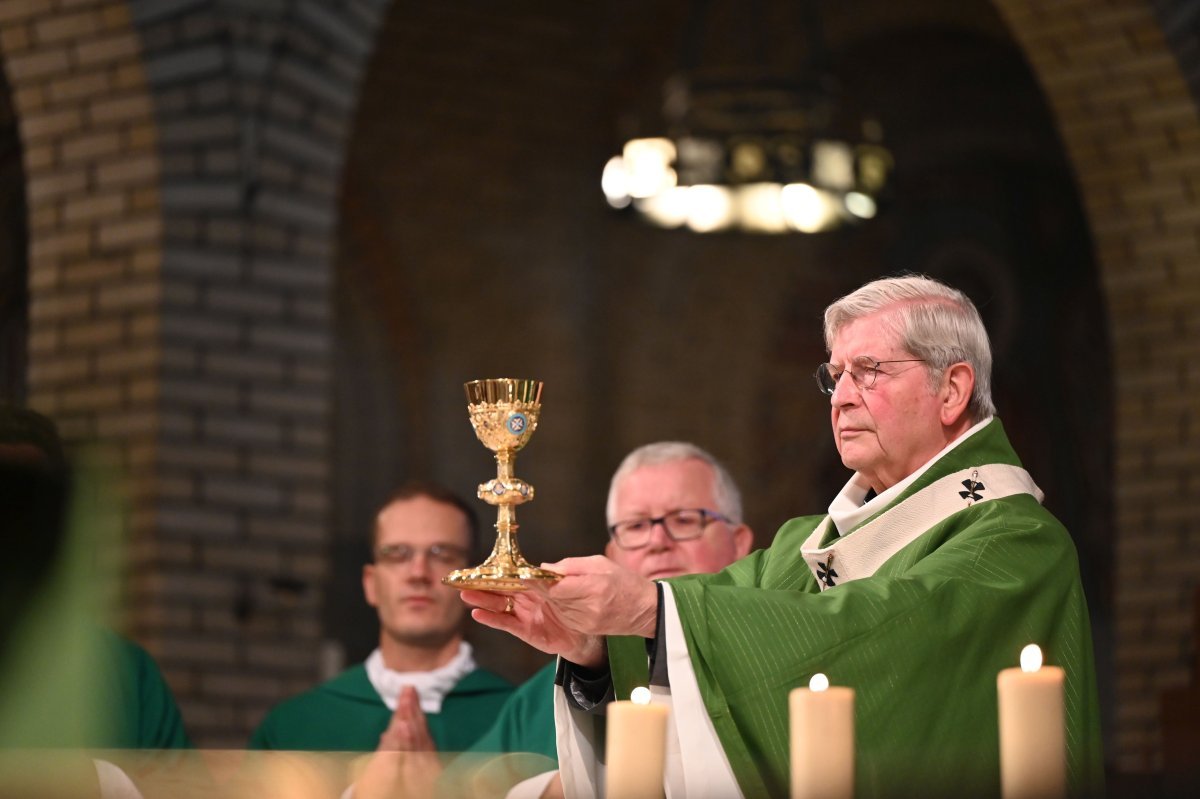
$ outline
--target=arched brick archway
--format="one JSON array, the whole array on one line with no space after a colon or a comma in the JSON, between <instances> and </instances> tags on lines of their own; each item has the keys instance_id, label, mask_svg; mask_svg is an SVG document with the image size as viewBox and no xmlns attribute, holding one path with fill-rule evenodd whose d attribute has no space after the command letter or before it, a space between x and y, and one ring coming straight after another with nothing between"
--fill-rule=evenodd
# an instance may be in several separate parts
<instances>
[{"instance_id":1,"label":"arched brick archway","mask_svg":"<svg viewBox=\"0 0 1200 799\"><path fill-rule=\"evenodd\" d=\"M155 409L152 375L157 365L162 225L156 127L130 8L121 2L78 5L68 13L44 4L11 3L0 6L0 48L18 122L24 167L29 289L28 370L25 383L28 403L56 419L67 441L102 438L112 442L131 479L148 484L148 471L134 464L155 448Z\"/></svg>"},{"instance_id":2,"label":"arched brick archway","mask_svg":"<svg viewBox=\"0 0 1200 799\"><path fill-rule=\"evenodd\" d=\"M1158 696L1162 690L1187 681L1191 591L1196 583L1196 523L1187 498L1196 485L1200 455L1195 439L1197 374L1193 364L1200 337L1196 309L1200 294L1200 252L1196 249L1200 206L1195 189L1200 178L1200 125L1196 105L1150 5L1136 0L1098 4L1043 3L1021 0L996 0L996 4L1025 52L1053 110L1085 204L1107 301L1115 371L1115 467L1117 720L1115 744L1123 771L1159 769Z\"/></svg>"},{"instance_id":3,"label":"arched brick archway","mask_svg":"<svg viewBox=\"0 0 1200 799\"><path fill-rule=\"evenodd\" d=\"M68 440L100 439L115 448L129 485L128 626L159 658L181 701L192 735L206 745L239 746L262 710L315 678L328 513L329 379L331 253L343 141L351 124L357 83L384 2L229 4L200 1L95 0L68 4L0 3L0 46L20 122L29 209L31 301L29 403L54 417Z\"/></svg>"}]
</instances>

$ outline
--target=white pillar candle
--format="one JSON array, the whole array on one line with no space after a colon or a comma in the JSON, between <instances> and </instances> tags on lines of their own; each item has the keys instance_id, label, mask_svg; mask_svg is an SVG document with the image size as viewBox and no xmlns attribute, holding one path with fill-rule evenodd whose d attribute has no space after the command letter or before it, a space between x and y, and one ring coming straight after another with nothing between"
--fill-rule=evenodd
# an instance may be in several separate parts
<instances>
[{"instance_id":1,"label":"white pillar candle","mask_svg":"<svg viewBox=\"0 0 1200 799\"><path fill-rule=\"evenodd\" d=\"M854 793L854 690L847 687L830 687L825 674L816 674L810 681L809 688L795 688L789 694L791 762L791 799L849 799Z\"/></svg>"},{"instance_id":2,"label":"white pillar candle","mask_svg":"<svg viewBox=\"0 0 1200 799\"><path fill-rule=\"evenodd\" d=\"M667 706L650 703L651 695L648 689L640 687L632 691L631 701L612 702L607 708L606 757L606 783L605 796L609 799L660 799L664 794L663 781L668 710Z\"/></svg>"},{"instance_id":3,"label":"white pillar candle","mask_svg":"<svg viewBox=\"0 0 1200 799\"><path fill-rule=\"evenodd\" d=\"M999 718L1001 789L1003 799L1049 799L1066 796L1066 757L1063 700L1064 672L1062 668L1042 665L1042 653L1036 645L1030 644L1021 653L1021 667L1001 670L997 679Z\"/></svg>"}]
</instances>

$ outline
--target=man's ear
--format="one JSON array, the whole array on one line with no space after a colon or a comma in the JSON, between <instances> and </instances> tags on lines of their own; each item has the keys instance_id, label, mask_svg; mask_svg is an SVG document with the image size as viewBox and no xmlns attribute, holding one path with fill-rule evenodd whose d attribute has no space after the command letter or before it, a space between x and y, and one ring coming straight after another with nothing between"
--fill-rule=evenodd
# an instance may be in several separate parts
<instances>
[{"instance_id":1,"label":"man's ear","mask_svg":"<svg viewBox=\"0 0 1200 799\"><path fill-rule=\"evenodd\" d=\"M375 565L369 563L363 565L362 576L362 583L365 600L369 606L374 607L379 606L375 595L374 576Z\"/></svg>"},{"instance_id":2,"label":"man's ear","mask_svg":"<svg viewBox=\"0 0 1200 799\"><path fill-rule=\"evenodd\" d=\"M611 539L606 543L604 551L605 556L611 560L615 560L614 556L616 551L615 544Z\"/></svg>"},{"instance_id":3,"label":"man's ear","mask_svg":"<svg viewBox=\"0 0 1200 799\"><path fill-rule=\"evenodd\" d=\"M967 363L959 362L947 368L943 375L941 389L941 405L940 420L943 426L953 426L959 423L967 411L973 391L975 380L973 368Z\"/></svg>"},{"instance_id":4,"label":"man's ear","mask_svg":"<svg viewBox=\"0 0 1200 799\"><path fill-rule=\"evenodd\" d=\"M740 524L733 532L735 549L737 560L747 556L753 547L753 533L750 527L745 524Z\"/></svg>"}]
</instances>

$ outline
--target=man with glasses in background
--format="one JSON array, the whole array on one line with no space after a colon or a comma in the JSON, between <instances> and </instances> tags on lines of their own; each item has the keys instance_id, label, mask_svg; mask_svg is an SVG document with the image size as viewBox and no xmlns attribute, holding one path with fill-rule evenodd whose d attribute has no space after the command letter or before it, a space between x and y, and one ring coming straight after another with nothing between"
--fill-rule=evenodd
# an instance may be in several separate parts
<instances>
[{"instance_id":1,"label":"man with glasses in background","mask_svg":"<svg viewBox=\"0 0 1200 799\"><path fill-rule=\"evenodd\" d=\"M396 491L377 515L372 538L373 562L363 565L362 582L366 602L377 610L380 624L379 646L361 663L311 690L283 702L270 711L250 740L251 749L327 751L371 751L378 748L423 751L461 752L471 745L490 723L513 689L499 676L476 667L470 644L462 639L466 613L457 591L440 580L454 569L466 567L478 544L477 514L462 499L438 485L413 482Z\"/></svg>"},{"instance_id":2,"label":"man with glasses in background","mask_svg":"<svg viewBox=\"0 0 1200 799\"><path fill-rule=\"evenodd\" d=\"M1102 758L1090 627L1075 548L1066 530L1040 503L1042 495L1013 450L995 413L990 390L992 357L986 331L975 307L963 293L927 277L877 279L835 302L825 311L825 340L830 360L815 373L820 391L829 397L833 438L844 465L854 473L823 515L796 518L784 524L771 545L718 573L652 582L603 558L570 558L545 566L566 575L554 584L519 596L506 614L505 597L481 591L463 592L477 621L503 629L567 661L556 696L556 727L566 796L597 796L604 785L603 707L638 683L654 685L655 701L671 705L664 783L667 797L785 796L789 786L788 695L818 673L855 690L855 796L992 796L1000 794L996 678L1029 642L1040 645L1050 663L1063 667L1067 786L1054 795L1102 794Z\"/></svg>"},{"instance_id":3,"label":"man with glasses in background","mask_svg":"<svg viewBox=\"0 0 1200 799\"><path fill-rule=\"evenodd\" d=\"M688 574L717 572L751 552L753 532L743 521L741 493L726 467L706 451L688 442L657 442L634 449L622 461L611 479L606 508L609 538L604 554L618 565L652 581ZM554 718L554 686L557 662L550 663L517 689L502 710L494 725L474 744L464 762L454 769L460 781L450 793L467 796L503 794L504 789L531 771L544 771L556 757ZM523 784L512 796L539 796L555 774L546 773ZM534 753L544 757L493 762L477 753Z\"/></svg>"}]
</instances>

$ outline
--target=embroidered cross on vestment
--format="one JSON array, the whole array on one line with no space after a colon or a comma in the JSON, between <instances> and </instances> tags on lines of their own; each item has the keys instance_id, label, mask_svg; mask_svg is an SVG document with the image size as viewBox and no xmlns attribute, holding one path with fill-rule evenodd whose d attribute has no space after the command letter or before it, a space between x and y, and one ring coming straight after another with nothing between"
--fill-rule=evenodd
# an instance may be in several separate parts
<instances>
[{"instance_id":1,"label":"embroidered cross on vestment","mask_svg":"<svg viewBox=\"0 0 1200 799\"><path fill-rule=\"evenodd\" d=\"M961 483L966 490L959 492L960 497L967 500L968 506L984 498L980 492L987 490L983 483L977 481L978 475L978 470L974 470L970 478L965 480Z\"/></svg>"},{"instance_id":2,"label":"embroidered cross on vestment","mask_svg":"<svg viewBox=\"0 0 1200 799\"><path fill-rule=\"evenodd\" d=\"M822 590L835 586L834 578L838 577L837 572L832 569L832 562L835 554L830 551L824 564L818 562L817 567L817 576L823 585Z\"/></svg>"}]
</instances>

